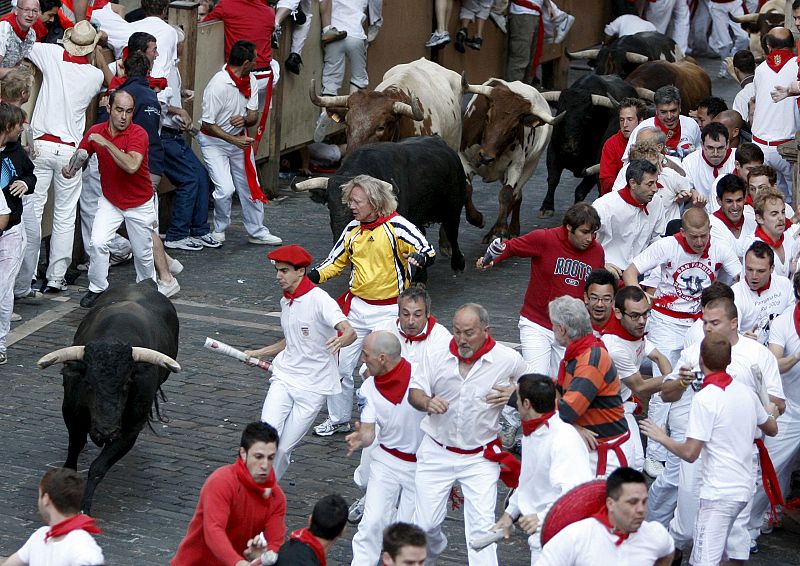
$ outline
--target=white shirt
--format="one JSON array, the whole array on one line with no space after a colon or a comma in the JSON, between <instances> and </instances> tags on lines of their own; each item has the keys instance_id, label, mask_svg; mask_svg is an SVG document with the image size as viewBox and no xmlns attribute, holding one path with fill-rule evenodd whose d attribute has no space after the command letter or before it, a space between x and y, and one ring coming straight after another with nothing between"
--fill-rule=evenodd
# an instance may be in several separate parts
<instances>
[{"instance_id":1,"label":"white shirt","mask_svg":"<svg viewBox=\"0 0 800 566\"><path fill-rule=\"evenodd\" d=\"M0 67L7 68L13 67L23 59L27 57L36 40L36 33L32 27L28 30L25 40L21 41L17 36L10 23L6 21L0 21L0 54L3 58Z\"/></svg>"},{"instance_id":2,"label":"white shirt","mask_svg":"<svg viewBox=\"0 0 800 566\"><path fill-rule=\"evenodd\" d=\"M331 21L332 26L341 31L347 31L347 37L352 38L365 40L366 36L363 25L366 18L366 12L368 4L368 0L333 0L332 4Z\"/></svg>"},{"instance_id":3,"label":"white shirt","mask_svg":"<svg viewBox=\"0 0 800 566\"><path fill-rule=\"evenodd\" d=\"M499 431L499 419L503 407L492 407L485 401L488 394L494 392L493 387L507 387L515 384L520 376L527 373L527 366L521 355L511 348L498 343L492 349L473 364L465 378L460 375L458 359L447 349L439 351L422 370L412 376L411 388L419 389L431 396L435 395L449 402L449 409L445 414L426 415L421 424L422 430L440 444L468 450L486 445L497 439Z\"/></svg>"},{"instance_id":4,"label":"white shirt","mask_svg":"<svg viewBox=\"0 0 800 566\"><path fill-rule=\"evenodd\" d=\"M628 401L632 396L632 392L625 383L625 380L640 371L640 367L645 357L649 355L656 347L645 337L632 341L613 334L603 334L602 340L615 365L620 381L620 395L623 402Z\"/></svg>"},{"instance_id":5,"label":"white shirt","mask_svg":"<svg viewBox=\"0 0 800 566\"><path fill-rule=\"evenodd\" d=\"M623 37L621 36L633 35L640 32L657 31L656 27L650 22L632 14L625 14L620 16L605 26L604 31L605 35Z\"/></svg>"},{"instance_id":6,"label":"white shirt","mask_svg":"<svg viewBox=\"0 0 800 566\"><path fill-rule=\"evenodd\" d=\"M94 66L63 61L64 48L54 44L35 43L28 57L42 72L43 78L31 121L31 132L34 139L38 138L44 134L51 134L66 142L71 142L77 145L82 139L85 127L86 110L94 97L102 90L104 77L102 71Z\"/></svg>"},{"instance_id":7,"label":"white shirt","mask_svg":"<svg viewBox=\"0 0 800 566\"><path fill-rule=\"evenodd\" d=\"M660 187L653 200L659 199L661 203L660 205L663 211L663 216L665 224L671 220L680 218L682 203L678 203L675 199L679 193L692 189L688 179L669 167L664 167L658 177L657 183ZM624 188L627 184L625 177L629 163L625 163L619 173L612 188L613 191L618 191ZM678 163L678 161L665 155L666 158Z\"/></svg>"},{"instance_id":8,"label":"white shirt","mask_svg":"<svg viewBox=\"0 0 800 566\"><path fill-rule=\"evenodd\" d=\"M738 111L742 118L747 123L749 114L749 102L753 97L755 93L755 84L751 81L743 87L736 95L732 104L732 109Z\"/></svg>"},{"instance_id":9,"label":"white shirt","mask_svg":"<svg viewBox=\"0 0 800 566\"><path fill-rule=\"evenodd\" d=\"M341 392L337 359L325 346L326 341L337 335L336 325L347 320L335 300L318 286L307 293L294 299L290 307L288 298L281 297L281 325L286 341L286 347L275 358L271 367L273 378L285 382L298 389L327 395Z\"/></svg>"},{"instance_id":10,"label":"white shirt","mask_svg":"<svg viewBox=\"0 0 800 566\"><path fill-rule=\"evenodd\" d=\"M173 27L161 18L151 16L135 22L131 24L133 31L150 33L156 38L158 55L154 61L150 73L151 77L163 77L169 79L171 70L176 66L178 57L177 55L178 33Z\"/></svg>"},{"instance_id":11,"label":"white shirt","mask_svg":"<svg viewBox=\"0 0 800 566\"><path fill-rule=\"evenodd\" d=\"M91 535L82 529L72 531L56 541L51 539L45 542L46 533L50 530L50 526L43 526L33 533L23 546L17 553L22 561L30 566L94 566L106 563L101 549Z\"/></svg>"},{"instance_id":12,"label":"white shirt","mask_svg":"<svg viewBox=\"0 0 800 566\"><path fill-rule=\"evenodd\" d=\"M661 272L655 294L654 309L662 313L666 310L674 313L693 314L700 312L700 297L703 289L709 286L719 275L721 269L732 281L741 271L741 265L735 253L727 246L711 238L707 256L703 257L699 254L687 252L679 243L677 237L660 238L632 261L640 273L645 273L651 269L660 268Z\"/></svg>"},{"instance_id":13,"label":"white shirt","mask_svg":"<svg viewBox=\"0 0 800 566\"><path fill-rule=\"evenodd\" d=\"M651 566L660 558L671 554L674 550L673 539L662 525L653 521L644 521L638 530L617 546L618 535L611 534L607 528L594 518L587 518L569 525L558 533L546 543L535 566Z\"/></svg>"},{"instance_id":14,"label":"white shirt","mask_svg":"<svg viewBox=\"0 0 800 566\"><path fill-rule=\"evenodd\" d=\"M244 129L232 126L229 120L234 116L245 116L247 110L257 111L258 107L258 88L257 81L253 74L249 74L251 95L249 99L240 93L224 67L212 77L203 93L202 110L202 121L211 124L215 124L229 134L238 135Z\"/></svg>"},{"instance_id":15,"label":"white shirt","mask_svg":"<svg viewBox=\"0 0 800 566\"><path fill-rule=\"evenodd\" d=\"M396 318L395 320L384 321L375 326L372 332L381 331L387 331L395 335L400 342L402 356L411 363L413 367L421 366L424 360L429 358L432 355L441 355L441 351L446 351L452 338L452 334L444 326L437 322L434 326L432 330L428 331L427 324L423 332L430 332L424 340L414 341L407 341L400 332L399 322Z\"/></svg>"},{"instance_id":16,"label":"white shirt","mask_svg":"<svg viewBox=\"0 0 800 566\"><path fill-rule=\"evenodd\" d=\"M654 198L647 206L647 214L641 209L624 201L617 190L600 197L594 201L593 206L601 219L601 225L597 235L597 240L602 246L605 253L605 261L618 267L623 270L630 264L631 260L643 251L654 240L664 231L663 202Z\"/></svg>"},{"instance_id":17,"label":"white shirt","mask_svg":"<svg viewBox=\"0 0 800 566\"><path fill-rule=\"evenodd\" d=\"M717 170L717 177L714 176L714 168L708 164L704 158L703 151L701 147L699 150L692 153L684 158L682 165L690 181L692 186L698 193L706 198L708 202L706 209L710 215L719 208L716 198L716 194L713 191L716 179L721 178L723 175L735 172L735 153L732 149L726 160L720 164Z\"/></svg>"},{"instance_id":18,"label":"white shirt","mask_svg":"<svg viewBox=\"0 0 800 566\"><path fill-rule=\"evenodd\" d=\"M557 499L577 485L590 481L595 477L590 465L589 454L585 443L573 426L565 423L557 413L548 419L547 425L542 425L529 435L523 435L521 440L522 450L519 487L510 498L506 511L512 518L537 513L541 524L544 520L551 506Z\"/></svg>"},{"instance_id":19,"label":"white shirt","mask_svg":"<svg viewBox=\"0 0 800 566\"><path fill-rule=\"evenodd\" d=\"M11 211L7 204L7 202L4 195L2 191L0 191L0 215L7 215L11 213Z\"/></svg>"},{"instance_id":20,"label":"white shirt","mask_svg":"<svg viewBox=\"0 0 800 566\"><path fill-rule=\"evenodd\" d=\"M753 216L748 217L747 214L743 214L744 221L738 237L726 226L724 222L711 213L709 216L711 227L711 238L720 241L728 241L727 245L741 258L739 254L739 249L741 245L741 241L749 235L754 233L757 225ZM716 205L715 212L719 209L719 205ZM713 201L716 203L716 196ZM745 207L747 209L752 207Z\"/></svg>"},{"instance_id":21,"label":"white shirt","mask_svg":"<svg viewBox=\"0 0 800 566\"><path fill-rule=\"evenodd\" d=\"M688 154L701 146L701 131L695 120L687 116L680 115L679 121L681 129L681 136L678 145L680 151L681 159ZM624 162L628 162L631 143L635 143L636 137L641 129L645 127L655 127L655 117L643 120L632 132L622 158Z\"/></svg>"},{"instance_id":22,"label":"white shirt","mask_svg":"<svg viewBox=\"0 0 800 566\"><path fill-rule=\"evenodd\" d=\"M783 357L789 356L800 352L800 341L794 323L794 305L790 305L783 313L773 320L770 331L769 342L784 349ZM800 363L794 365L786 372L781 374L787 407L787 411L796 414L800 413Z\"/></svg>"},{"instance_id":23,"label":"white shirt","mask_svg":"<svg viewBox=\"0 0 800 566\"><path fill-rule=\"evenodd\" d=\"M792 264L794 259L800 254L800 239L797 238L795 233L790 230L785 232L781 246L784 256L783 261L777 252L774 255L774 269L773 274L791 278L793 274ZM754 233L750 233L745 237L740 237L739 241L738 256L743 259L750 246L757 240L762 241L761 238L756 237Z\"/></svg>"},{"instance_id":24,"label":"white shirt","mask_svg":"<svg viewBox=\"0 0 800 566\"><path fill-rule=\"evenodd\" d=\"M785 86L798 78L798 64L793 56L790 61L783 66L777 74L769 67L766 60L757 66L753 83L754 87L755 105L753 116L752 131L753 136L769 142L795 138L795 133L800 127L800 116L798 110L796 97L788 97L777 103L773 102L770 94L776 85Z\"/></svg>"},{"instance_id":25,"label":"white shirt","mask_svg":"<svg viewBox=\"0 0 800 566\"><path fill-rule=\"evenodd\" d=\"M702 483L700 489L700 498L710 500L750 501L753 489L753 441L756 436L757 426L767 421L768 415L754 392L744 384L733 381L724 390L717 386L705 385L694 397L690 411L686 437L705 442L701 452Z\"/></svg>"},{"instance_id":26,"label":"white shirt","mask_svg":"<svg viewBox=\"0 0 800 566\"><path fill-rule=\"evenodd\" d=\"M734 301L738 310L739 327L746 332L751 332L755 326L759 344L766 345L769 341L771 322L789 307L794 304L794 295L793 284L788 278L773 274L770 280L768 288L758 293L750 288L745 280L741 280L732 286L735 296Z\"/></svg>"}]
</instances>

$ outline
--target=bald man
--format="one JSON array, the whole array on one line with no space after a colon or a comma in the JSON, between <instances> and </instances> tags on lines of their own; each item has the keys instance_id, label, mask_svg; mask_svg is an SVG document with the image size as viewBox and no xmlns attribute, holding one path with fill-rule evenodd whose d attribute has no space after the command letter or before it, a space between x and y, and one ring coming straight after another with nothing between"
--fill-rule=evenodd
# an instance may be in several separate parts
<instances>
[{"instance_id":1,"label":"bald man","mask_svg":"<svg viewBox=\"0 0 800 566\"><path fill-rule=\"evenodd\" d=\"M729 147L736 149L742 141L748 141L741 139L742 129L744 122L744 120L737 110L725 110L716 115L711 122L717 122L722 124L727 128L729 136Z\"/></svg>"}]
</instances>

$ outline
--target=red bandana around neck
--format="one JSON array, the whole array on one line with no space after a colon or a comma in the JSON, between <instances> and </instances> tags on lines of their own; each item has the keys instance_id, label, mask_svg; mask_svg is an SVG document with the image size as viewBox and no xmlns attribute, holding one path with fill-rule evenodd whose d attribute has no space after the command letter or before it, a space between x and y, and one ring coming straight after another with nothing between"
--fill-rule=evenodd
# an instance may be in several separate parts
<instances>
[{"instance_id":1,"label":"red bandana around neck","mask_svg":"<svg viewBox=\"0 0 800 566\"><path fill-rule=\"evenodd\" d=\"M749 193L747 194L746 194L744 202L745 205L753 207L753 201L752 197Z\"/></svg>"},{"instance_id":2,"label":"red bandana around neck","mask_svg":"<svg viewBox=\"0 0 800 566\"><path fill-rule=\"evenodd\" d=\"M244 77L240 77L233 72L229 65L225 64L225 69L234 84L239 92L248 100L251 96L251 88L250 75L246 74Z\"/></svg>"},{"instance_id":3,"label":"red bandana around neck","mask_svg":"<svg viewBox=\"0 0 800 566\"><path fill-rule=\"evenodd\" d=\"M292 539L298 540L311 548L315 555L321 566L326 566L327 562L324 550L321 542L312 534L308 528L305 528L293 531L290 535L291 540Z\"/></svg>"},{"instance_id":4,"label":"red bandana around neck","mask_svg":"<svg viewBox=\"0 0 800 566\"><path fill-rule=\"evenodd\" d=\"M647 215L649 215L649 212L647 208L647 204L643 204L636 200L632 194L631 189L627 184L623 189L617 192L622 199L622 200L630 205L640 209Z\"/></svg>"},{"instance_id":5,"label":"red bandana around neck","mask_svg":"<svg viewBox=\"0 0 800 566\"><path fill-rule=\"evenodd\" d=\"M560 364L557 380L558 385L562 387L566 376L566 365L580 355L585 351L594 347L598 347L606 349L604 343L593 334L589 334L570 343L566 348L564 356Z\"/></svg>"},{"instance_id":6,"label":"red bandana around neck","mask_svg":"<svg viewBox=\"0 0 800 566\"><path fill-rule=\"evenodd\" d=\"M374 381L376 388L381 395L394 405L399 405L403 400L408 389L411 377L411 365L405 358L401 358L401 361L393 368L383 375L374 377Z\"/></svg>"},{"instance_id":7,"label":"red bandana around neck","mask_svg":"<svg viewBox=\"0 0 800 566\"><path fill-rule=\"evenodd\" d=\"M385 216L378 216L374 221L370 222L360 222L360 231L362 232L366 230L373 230L378 227L387 222L399 214L395 211Z\"/></svg>"},{"instance_id":8,"label":"red bandana around neck","mask_svg":"<svg viewBox=\"0 0 800 566\"><path fill-rule=\"evenodd\" d=\"M549 424L548 420L555 415L555 411L551 411L541 415L540 417L532 419L526 420L522 420L522 424L523 434L527 436L536 431L540 426L544 425L549 428Z\"/></svg>"},{"instance_id":9,"label":"red bandana around neck","mask_svg":"<svg viewBox=\"0 0 800 566\"><path fill-rule=\"evenodd\" d=\"M488 336L486 340L483 344L471 357L467 358L461 356L458 351L458 347L455 338L451 339L450 344L450 352L461 362L468 364L473 364L480 358L494 347L496 343L492 336Z\"/></svg>"},{"instance_id":10,"label":"red bandana around neck","mask_svg":"<svg viewBox=\"0 0 800 566\"><path fill-rule=\"evenodd\" d=\"M682 233L678 232L672 236L675 238L686 253L692 255L700 255L701 259L705 259L709 257L709 253L711 242L710 238L705 248L701 254L699 254L691 248Z\"/></svg>"},{"instance_id":11,"label":"red bandana around neck","mask_svg":"<svg viewBox=\"0 0 800 566\"><path fill-rule=\"evenodd\" d=\"M414 336L409 336L404 333L398 322L398 326L399 334L405 339L407 343L413 342L417 342L425 340L431 333L437 321L437 320L433 315L429 315L428 318L426 327L418 334Z\"/></svg>"},{"instance_id":12,"label":"red bandana around neck","mask_svg":"<svg viewBox=\"0 0 800 566\"><path fill-rule=\"evenodd\" d=\"M642 337L637 338L624 328L620 320L616 318L616 316L612 314L604 328L600 333L604 335L608 334L617 336L627 341L634 342L644 339Z\"/></svg>"},{"instance_id":13,"label":"red bandana around neck","mask_svg":"<svg viewBox=\"0 0 800 566\"><path fill-rule=\"evenodd\" d=\"M45 536L45 543L51 538L59 538L75 530L83 530L91 534L102 534L101 529L95 525L95 519L87 515L82 514L78 514L57 523L49 529Z\"/></svg>"},{"instance_id":14,"label":"red bandana around neck","mask_svg":"<svg viewBox=\"0 0 800 566\"><path fill-rule=\"evenodd\" d=\"M40 19L37 18L35 22L32 26L36 35L36 42L40 41L49 33L49 29L42 23Z\"/></svg>"},{"instance_id":15,"label":"red bandana around neck","mask_svg":"<svg viewBox=\"0 0 800 566\"><path fill-rule=\"evenodd\" d=\"M799 338L800 336L800 302L795 307L793 313L793 318L795 330Z\"/></svg>"},{"instance_id":16,"label":"red bandana around neck","mask_svg":"<svg viewBox=\"0 0 800 566\"><path fill-rule=\"evenodd\" d=\"M19 24L15 14L9 13L8 15L2 18L2 20L7 21L20 41L24 43L27 39L28 31L24 31ZM41 21L37 18L36 22Z\"/></svg>"},{"instance_id":17,"label":"red bandana around neck","mask_svg":"<svg viewBox=\"0 0 800 566\"><path fill-rule=\"evenodd\" d=\"M714 385L718 387L724 391L730 383L732 383L733 379L728 373L721 371L718 372L713 372L707 375L703 379L703 388L709 385Z\"/></svg>"},{"instance_id":18,"label":"red bandana around neck","mask_svg":"<svg viewBox=\"0 0 800 566\"><path fill-rule=\"evenodd\" d=\"M293 293L290 293L286 291L282 292L284 297L289 300L289 306L291 306L296 298L298 298L306 294L315 288L316 286L308 277L304 275L300 282Z\"/></svg>"},{"instance_id":19,"label":"red bandana around neck","mask_svg":"<svg viewBox=\"0 0 800 566\"><path fill-rule=\"evenodd\" d=\"M158 77L153 77L148 74L147 77L149 87L153 90L163 90L167 87L168 83L166 78ZM124 76L115 76L107 88L108 93L121 87L126 83L128 77Z\"/></svg>"},{"instance_id":20,"label":"red bandana around neck","mask_svg":"<svg viewBox=\"0 0 800 566\"><path fill-rule=\"evenodd\" d=\"M725 164L728 160L732 152L731 148L728 148L725 155L724 159L716 166L709 162L709 161L705 155L704 151L701 150L701 155L703 159L708 166L712 168L713 172L713 176L715 179L719 176L720 170Z\"/></svg>"},{"instance_id":21,"label":"red bandana around neck","mask_svg":"<svg viewBox=\"0 0 800 566\"><path fill-rule=\"evenodd\" d=\"M781 234L780 238L776 241L771 238L763 229L759 224L755 231L755 237L760 239L774 249L780 248L783 244L784 238L784 234Z\"/></svg>"},{"instance_id":22,"label":"red bandana around neck","mask_svg":"<svg viewBox=\"0 0 800 566\"><path fill-rule=\"evenodd\" d=\"M770 288L771 282L771 276L766 283L761 287L753 291L760 297L763 292L768 290Z\"/></svg>"},{"instance_id":23,"label":"red bandana around neck","mask_svg":"<svg viewBox=\"0 0 800 566\"><path fill-rule=\"evenodd\" d=\"M248 489L266 500L271 495L272 489L276 484L275 469L271 470L266 482L262 484L255 482L248 469L243 459L239 456L236 460L235 467L235 472L240 482Z\"/></svg>"},{"instance_id":24,"label":"red bandana around neck","mask_svg":"<svg viewBox=\"0 0 800 566\"><path fill-rule=\"evenodd\" d=\"M712 214L721 221L727 228L733 232L735 230L739 230L743 227L744 221L744 216L742 215L739 221L735 223L730 220L724 213L722 209L720 208Z\"/></svg>"},{"instance_id":25,"label":"red bandana around neck","mask_svg":"<svg viewBox=\"0 0 800 566\"><path fill-rule=\"evenodd\" d=\"M778 49L770 52L766 57L766 61L768 65L773 72L777 73L781 70L783 66L795 57L793 52L788 49Z\"/></svg>"},{"instance_id":26,"label":"red bandana around neck","mask_svg":"<svg viewBox=\"0 0 800 566\"><path fill-rule=\"evenodd\" d=\"M62 59L64 62L68 62L78 64L90 64L88 55L84 56L76 56L70 55L65 49L63 52Z\"/></svg>"},{"instance_id":27,"label":"red bandana around neck","mask_svg":"<svg viewBox=\"0 0 800 566\"><path fill-rule=\"evenodd\" d=\"M609 533L618 537L615 542L615 546L619 546L633 533L624 533L616 530L615 526L612 526L609 519L607 506L603 505L601 509L595 514L591 516L603 525L609 532Z\"/></svg>"},{"instance_id":28,"label":"red bandana around neck","mask_svg":"<svg viewBox=\"0 0 800 566\"><path fill-rule=\"evenodd\" d=\"M673 129L667 128L656 115L654 122L655 124L666 136L665 146L673 150L677 148L681 138L681 129L680 118L678 121L677 126Z\"/></svg>"}]
</instances>

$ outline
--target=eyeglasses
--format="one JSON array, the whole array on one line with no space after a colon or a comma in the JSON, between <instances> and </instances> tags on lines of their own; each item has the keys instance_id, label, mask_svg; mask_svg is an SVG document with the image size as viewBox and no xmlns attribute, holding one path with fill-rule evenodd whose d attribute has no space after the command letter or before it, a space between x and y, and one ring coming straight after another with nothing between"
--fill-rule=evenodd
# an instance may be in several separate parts
<instances>
[{"instance_id":1,"label":"eyeglasses","mask_svg":"<svg viewBox=\"0 0 800 566\"><path fill-rule=\"evenodd\" d=\"M613 297L599 297L595 295L589 295L588 299L590 303L597 303L610 304L614 301Z\"/></svg>"},{"instance_id":2,"label":"eyeglasses","mask_svg":"<svg viewBox=\"0 0 800 566\"><path fill-rule=\"evenodd\" d=\"M631 313L626 311L622 311L623 316L628 316L631 320L635 322L641 319L641 318L645 318L649 317L651 310L646 311L641 313Z\"/></svg>"},{"instance_id":3,"label":"eyeglasses","mask_svg":"<svg viewBox=\"0 0 800 566\"><path fill-rule=\"evenodd\" d=\"M17 9L17 12L24 14L28 14L35 15L40 13L40 11L37 7L32 9Z\"/></svg>"}]
</instances>

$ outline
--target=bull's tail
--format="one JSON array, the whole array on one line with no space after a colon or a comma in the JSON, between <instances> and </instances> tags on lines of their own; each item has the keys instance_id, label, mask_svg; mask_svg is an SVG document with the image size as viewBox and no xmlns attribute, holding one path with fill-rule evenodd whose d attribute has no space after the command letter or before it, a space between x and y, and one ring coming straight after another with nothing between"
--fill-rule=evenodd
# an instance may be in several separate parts
<instances>
[{"instance_id":1,"label":"bull's tail","mask_svg":"<svg viewBox=\"0 0 800 566\"><path fill-rule=\"evenodd\" d=\"M153 410L155 410L155 415L157 420L162 423L170 423L170 418L162 414L160 410L159 397L161 398L161 401L166 402L167 400L166 396L160 386L154 399L154 403L148 415L147 424L152 432L157 435L157 431L152 427L153 414Z\"/></svg>"}]
</instances>

